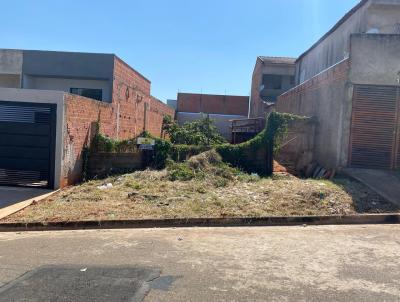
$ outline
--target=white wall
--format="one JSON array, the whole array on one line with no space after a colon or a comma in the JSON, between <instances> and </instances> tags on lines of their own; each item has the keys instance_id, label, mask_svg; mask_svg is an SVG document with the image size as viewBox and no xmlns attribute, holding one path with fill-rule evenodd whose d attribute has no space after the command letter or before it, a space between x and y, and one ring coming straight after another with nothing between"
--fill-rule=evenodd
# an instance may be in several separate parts
<instances>
[{"instance_id":1,"label":"white wall","mask_svg":"<svg viewBox=\"0 0 400 302\"><path fill-rule=\"evenodd\" d=\"M61 91L70 92L70 88L83 88L102 89L103 101L111 102L111 94L109 82L105 80L94 80L80 79L60 78L40 77L34 76L24 75L23 80L23 88L26 89L54 90Z\"/></svg>"}]
</instances>

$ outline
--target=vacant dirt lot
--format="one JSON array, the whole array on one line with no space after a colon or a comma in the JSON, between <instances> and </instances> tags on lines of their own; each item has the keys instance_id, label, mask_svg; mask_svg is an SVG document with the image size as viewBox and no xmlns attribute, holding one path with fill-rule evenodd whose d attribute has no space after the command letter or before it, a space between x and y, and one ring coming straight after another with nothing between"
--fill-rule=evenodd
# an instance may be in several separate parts
<instances>
[{"instance_id":1,"label":"vacant dirt lot","mask_svg":"<svg viewBox=\"0 0 400 302\"><path fill-rule=\"evenodd\" d=\"M163 171L145 171L113 177L103 180L95 180L81 185L68 188L5 219L1 222L29 222L92 220L163 218L214 217L244 217L306 215L322 215L368 213L397 212L399 209L383 200L374 193L359 183L346 178L336 178L333 182L320 180L302 180L289 175L275 175L271 178L260 179L256 176L238 175L227 182L206 173L202 179L195 178L188 181L171 181L168 176L168 170ZM113 184L111 188L100 189L99 187L106 184Z\"/></svg>"}]
</instances>

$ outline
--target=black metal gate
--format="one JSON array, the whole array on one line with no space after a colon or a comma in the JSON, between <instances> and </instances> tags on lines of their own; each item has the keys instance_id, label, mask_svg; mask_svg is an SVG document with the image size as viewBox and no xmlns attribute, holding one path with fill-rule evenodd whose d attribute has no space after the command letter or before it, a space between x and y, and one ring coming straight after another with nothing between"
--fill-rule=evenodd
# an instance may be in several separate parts
<instances>
[{"instance_id":1,"label":"black metal gate","mask_svg":"<svg viewBox=\"0 0 400 302\"><path fill-rule=\"evenodd\" d=\"M53 188L54 184L55 139L56 137L56 104L51 104L31 103L0 101L0 185L10 185L27 186L46 187Z\"/></svg>"}]
</instances>

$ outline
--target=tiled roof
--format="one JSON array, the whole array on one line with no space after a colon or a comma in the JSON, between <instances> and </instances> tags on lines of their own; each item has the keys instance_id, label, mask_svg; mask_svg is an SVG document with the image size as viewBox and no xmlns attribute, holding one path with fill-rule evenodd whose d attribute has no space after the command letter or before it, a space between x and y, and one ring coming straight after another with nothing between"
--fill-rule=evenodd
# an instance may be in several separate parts
<instances>
[{"instance_id":1,"label":"tiled roof","mask_svg":"<svg viewBox=\"0 0 400 302\"><path fill-rule=\"evenodd\" d=\"M262 61L266 63L281 64L294 64L296 60L296 58L282 57L277 57L263 56L259 56L259 57Z\"/></svg>"}]
</instances>

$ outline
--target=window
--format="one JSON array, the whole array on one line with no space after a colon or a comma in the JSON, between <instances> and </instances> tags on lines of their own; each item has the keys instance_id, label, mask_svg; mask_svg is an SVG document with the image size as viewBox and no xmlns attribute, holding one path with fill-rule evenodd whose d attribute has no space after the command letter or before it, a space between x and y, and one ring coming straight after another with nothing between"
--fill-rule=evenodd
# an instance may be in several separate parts
<instances>
[{"instance_id":1,"label":"window","mask_svg":"<svg viewBox=\"0 0 400 302\"><path fill-rule=\"evenodd\" d=\"M97 100L102 101L102 89L98 89L80 88L70 88L70 93Z\"/></svg>"},{"instance_id":2,"label":"window","mask_svg":"<svg viewBox=\"0 0 400 302\"><path fill-rule=\"evenodd\" d=\"M290 76L290 85L294 85L295 83L295 77L294 76Z\"/></svg>"},{"instance_id":3,"label":"window","mask_svg":"<svg viewBox=\"0 0 400 302\"><path fill-rule=\"evenodd\" d=\"M282 89L282 76L280 75L274 75L264 74L263 77L263 84L265 88L265 89L269 89L278 90Z\"/></svg>"}]
</instances>

